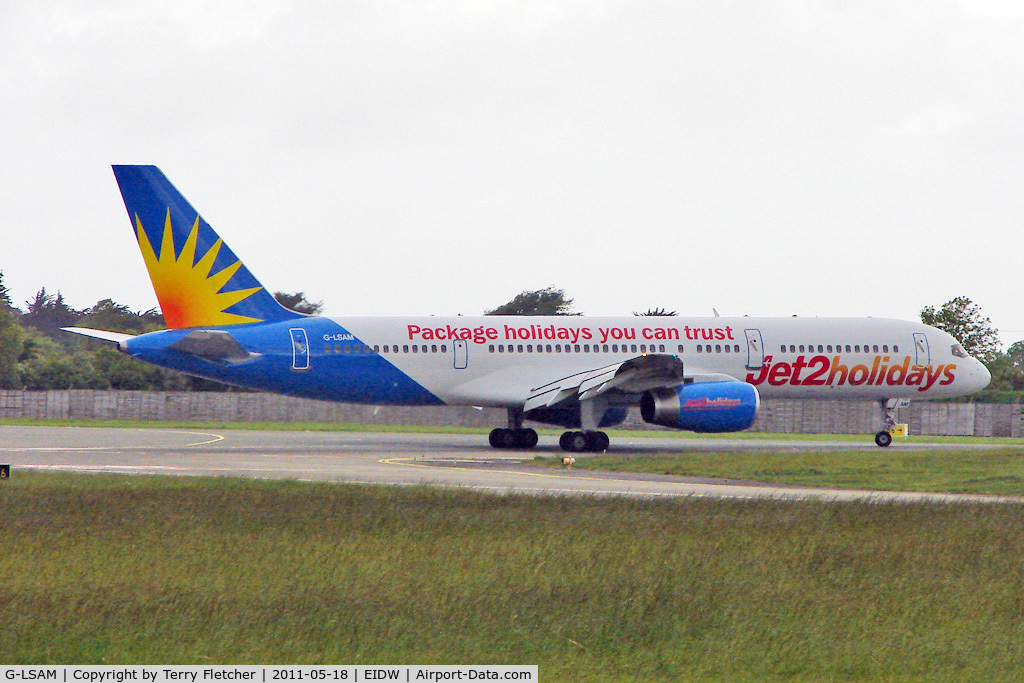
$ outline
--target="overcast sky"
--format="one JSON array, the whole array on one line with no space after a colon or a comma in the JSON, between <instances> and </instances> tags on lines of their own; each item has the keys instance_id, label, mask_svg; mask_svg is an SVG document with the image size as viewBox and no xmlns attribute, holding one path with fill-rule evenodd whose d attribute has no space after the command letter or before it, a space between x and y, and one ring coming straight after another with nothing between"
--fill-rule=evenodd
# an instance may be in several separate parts
<instances>
[{"instance_id":1,"label":"overcast sky","mask_svg":"<svg viewBox=\"0 0 1024 683\"><path fill-rule=\"evenodd\" d=\"M851 315L917 319L920 309L966 294L992 319L1006 345L1024 336L1024 12L1001 0L903 2L541 2L489 0L437 2L102 1L3 0L0 17L0 269L17 305L45 286L81 309L107 297L141 311L157 305L109 165L116 163L158 164L269 290L305 291L332 315L479 314L530 288L563 287L587 315L622 315L659 306L688 315Z\"/></svg>"}]
</instances>

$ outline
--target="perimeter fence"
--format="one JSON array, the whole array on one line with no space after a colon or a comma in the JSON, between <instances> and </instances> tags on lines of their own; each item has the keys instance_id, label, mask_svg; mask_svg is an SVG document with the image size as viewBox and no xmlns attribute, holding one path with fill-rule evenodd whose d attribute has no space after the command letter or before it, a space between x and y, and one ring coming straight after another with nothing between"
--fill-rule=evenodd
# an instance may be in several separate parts
<instances>
[{"instance_id":1,"label":"perimeter fence","mask_svg":"<svg viewBox=\"0 0 1024 683\"><path fill-rule=\"evenodd\" d=\"M252 392L179 392L66 390L34 391L0 390L0 418L250 422L305 422L476 427L505 426L505 410L492 408L378 406L337 403ZM763 401L756 423L750 431L793 433L872 433L880 428L882 417L878 403L867 401L776 399ZM1016 404L937 403L915 402L897 412L899 421L909 424L910 434L961 436L1003 436L1024 437L1024 406ZM642 422L638 410L631 410L624 426L633 429L664 430Z\"/></svg>"}]
</instances>

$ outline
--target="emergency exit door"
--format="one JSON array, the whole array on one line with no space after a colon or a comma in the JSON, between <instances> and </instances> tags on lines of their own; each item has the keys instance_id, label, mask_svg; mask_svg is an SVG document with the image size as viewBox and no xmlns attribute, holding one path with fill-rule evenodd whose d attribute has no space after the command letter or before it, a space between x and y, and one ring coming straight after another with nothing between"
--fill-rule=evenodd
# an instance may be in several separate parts
<instances>
[{"instance_id":1,"label":"emergency exit door","mask_svg":"<svg viewBox=\"0 0 1024 683\"><path fill-rule=\"evenodd\" d=\"M466 369L468 366L468 344L467 340L461 339L453 340L454 356L454 369Z\"/></svg>"},{"instance_id":2,"label":"emergency exit door","mask_svg":"<svg viewBox=\"0 0 1024 683\"><path fill-rule=\"evenodd\" d=\"M308 370L310 361L308 339L305 330L301 328L293 328L289 330L292 344L293 357L292 370Z\"/></svg>"}]
</instances>

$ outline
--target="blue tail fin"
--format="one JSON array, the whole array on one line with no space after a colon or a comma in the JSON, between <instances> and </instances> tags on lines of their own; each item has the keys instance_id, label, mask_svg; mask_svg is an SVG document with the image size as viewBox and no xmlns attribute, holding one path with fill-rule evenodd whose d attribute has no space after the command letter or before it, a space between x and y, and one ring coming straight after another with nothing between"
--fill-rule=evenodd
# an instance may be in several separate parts
<instances>
[{"instance_id":1,"label":"blue tail fin","mask_svg":"<svg viewBox=\"0 0 1024 683\"><path fill-rule=\"evenodd\" d=\"M293 319L304 317L281 306L257 280L156 166L114 165L113 170L167 325L172 328L200 327Z\"/></svg>"}]
</instances>

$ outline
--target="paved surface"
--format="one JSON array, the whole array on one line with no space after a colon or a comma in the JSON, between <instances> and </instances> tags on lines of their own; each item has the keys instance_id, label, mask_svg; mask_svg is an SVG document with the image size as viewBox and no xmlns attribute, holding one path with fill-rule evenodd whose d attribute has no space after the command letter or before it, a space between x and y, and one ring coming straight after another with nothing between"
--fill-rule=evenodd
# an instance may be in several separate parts
<instances>
[{"instance_id":1,"label":"paved surface","mask_svg":"<svg viewBox=\"0 0 1024 683\"><path fill-rule=\"evenodd\" d=\"M542 437L538 449L528 453L495 451L486 446L486 436L339 432L193 431L178 430L0 426L0 463L11 464L13 477L19 468L146 474L215 475L407 485L422 484L470 488L487 491L566 495L624 495L649 497L696 496L755 498L897 501L1024 501L1011 497L819 489L707 479L539 468L529 464L535 455L562 456L555 437ZM614 451L640 454L687 449L759 448L772 449L852 448L854 443L697 439L614 439ZM873 449L868 435L863 448ZM912 448L907 443L893 448Z\"/></svg>"}]
</instances>

